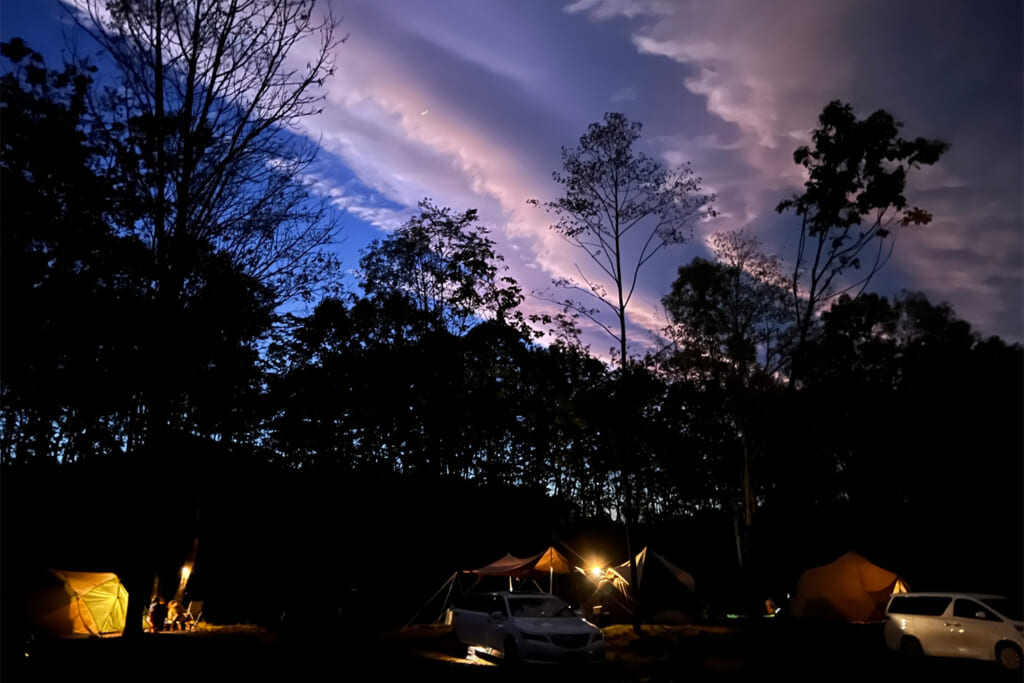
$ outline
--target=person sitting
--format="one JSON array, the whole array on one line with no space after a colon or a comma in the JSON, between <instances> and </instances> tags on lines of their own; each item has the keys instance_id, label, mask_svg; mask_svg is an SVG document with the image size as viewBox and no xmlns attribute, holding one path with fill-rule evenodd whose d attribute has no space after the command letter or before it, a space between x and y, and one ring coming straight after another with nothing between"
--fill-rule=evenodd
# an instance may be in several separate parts
<instances>
[{"instance_id":1,"label":"person sitting","mask_svg":"<svg viewBox=\"0 0 1024 683\"><path fill-rule=\"evenodd\" d=\"M178 600L174 599L168 605L168 611L167 620L170 629L179 631L184 630L186 614L186 609Z\"/></svg>"}]
</instances>

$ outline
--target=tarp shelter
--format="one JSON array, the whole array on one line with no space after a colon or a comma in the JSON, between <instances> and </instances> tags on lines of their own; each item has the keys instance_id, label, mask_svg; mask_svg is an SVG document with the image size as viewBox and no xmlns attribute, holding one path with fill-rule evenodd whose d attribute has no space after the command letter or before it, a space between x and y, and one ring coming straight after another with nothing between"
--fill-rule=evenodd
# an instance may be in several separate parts
<instances>
[{"instance_id":1,"label":"tarp shelter","mask_svg":"<svg viewBox=\"0 0 1024 683\"><path fill-rule=\"evenodd\" d=\"M507 554L503 557L483 567L468 572L483 576L506 576L519 578L547 576L553 573L566 574L572 571L568 560L558 551L554 547L550 547L540 554L525 558L520 558Z\"/></svg>"},{"instance_id":2,"label":"tarp shelter","mask_svg":"<svg viewBox=\"0 0 1024 683\"><path fill-rule=\"evenodd\" d=\"M509 577L509 584L511 588L512 579L526 580L531 579L535 580L546 577L548 581L548 591L552 590L554 574L568 574L572 572L572 568L566 557L553 547L549 547L543 552L533 556L521 558L509 554L489 564L477 569L469 570L465 573L477 575L478 579L484 577Z\"/></svg>"},{"instance_id":3,"label":"tarp shelter","mask_svg":"<svg viewBox=\"0 0 1024 683\"><path fill-rule=\"evenodd\" d=\"M642 618L647 621L664 622L687 622L692 620L699 609L694 577L659 554L646 547L635 556L638 588L635 592L631 587L631 570L629 561L604 570L598 579L596 589L588 602L591 607L599 604L603 613L611 614L613 618L623 619L632 614L638 601L640 606Z\"/></svg>"},{"instance_id":4,"label":"tarp shelter","mask_svg":"<svg viewBox=\"0 0 1024 683\"><path fill-rule=\"evenodd\" d=\"M798 581L796 592L790 604L790 610L794 617L812 620L825 620L864 623L884 620L884 612L891 594L910 590L905 581L899 575L875 565L858 553L850 551L831 563L818 567L809 569L802 573Z\"/></svg>"},{"instance_id":5,"label":"tarp shelter","mask_svg":"<svg viewBox=\"0 0 1024 683\"><path fill-rule=\"evenodd\" d=\"M486 590L478 587L483 579L497 577L503 579L508 577L508 590L513 589L513 579L521 582L548 578L548 592L553 592L554 574L567 575L572 573L572 568L567 558L552 546L540 553L529 557L522 558L507 554L495 561L476 569L455 571L405 626L412 624L428 606L432 604L441 594L445 593L442 604L442 615L438 619L447 618L446 612L451 602L453 590L458 595L470 592ZM459 579L460 573L476 577L474 583L468 588L463 588ZM489 589L498 589L493 586Z\"/></svg>"},{"instance_id":6,"label":"tarp shelter","mask_svg":"<svg viewBox=\"0 0 1024 683\"><path fill-rule=\"evenodd\" d=\"M30 617L34 625L44 633L61 638L90 637L109 637L122 635L127 615L128 593L115 573L105 573L50 570L40 586L35 587L29 598Z\"/></svg>"}]
</instances>

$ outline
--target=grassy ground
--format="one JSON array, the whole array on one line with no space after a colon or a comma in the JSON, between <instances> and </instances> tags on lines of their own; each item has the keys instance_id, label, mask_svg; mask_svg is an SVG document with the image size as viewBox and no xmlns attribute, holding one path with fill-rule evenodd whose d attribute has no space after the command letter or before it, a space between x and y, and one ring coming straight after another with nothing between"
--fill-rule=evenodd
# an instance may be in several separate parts
<instances>
[{"instance_id":1,"label":"grassy ground","mask_svg":"<svg viewBox=\"0 0 1024 683\"><path fill-rule=\"evenodd\" d=\"M902 683L909 681L1024 681L1024 673L1006 674L992 663L967 660L929 658L915 662L886 649L881 624L864 625L809 623L785 619L754 618L727 621L717 624L667 625L644 625L642 636L636 635L630 625L612 625L602 628L608 647L602 671L591 670L585 678L591 681L642 681L646 683L681 681L790 681L796 682L845 681L898 681ZM463 657L467 648L458 644L449 629L433 627L404 635L406 648L415 647L424 655Z\"/></svg>"},{"instance_id":2,"label":"grassy ground","mask_svg":"<svg viewBox=\"0 0 1024 683\"><path fill-rule=\"evenodd\" d=\"M126 638L35 643L18 662L5 661L4 680L139 680L155 681L208 680L225 677L256 680L321 681L327 674L350 681L408 680L497 681L511 675L493 661L470 661L449 627L415 627L382 635L326 633L274 634L253 625L202 625L193 633L174 632ZM827 626L768 619L679 626L645 625L643 637L636 636L629 625L611 625L603 628L608 646L605 663L589 666L585 675L568 677L586 679L590 683L669 683L677 681L901 681L1022 681L1021 676L1007 676L988 663L954 660L932 660L910 662L887 650L876 627ZM563 667L547 667L517 674L518 678L568 680Z\"/></svg>"}]
</instances>

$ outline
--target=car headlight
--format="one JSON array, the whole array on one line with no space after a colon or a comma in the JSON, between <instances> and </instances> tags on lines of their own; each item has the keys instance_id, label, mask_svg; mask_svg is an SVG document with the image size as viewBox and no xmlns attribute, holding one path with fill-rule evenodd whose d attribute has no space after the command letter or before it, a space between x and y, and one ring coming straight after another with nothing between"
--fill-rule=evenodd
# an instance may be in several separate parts
<instances>
[{"instance_id":1,"label":"car headlight","mask_svg":"<svg viewBox=\"0 0 1024 683\"><path fill-rule=\"evenodd\" d=\"M545 642L548 640L546 636L542 634L532 633L523 631L521 634L521 638L524 640L528 640Z\"/></svg>"}]
</instances>

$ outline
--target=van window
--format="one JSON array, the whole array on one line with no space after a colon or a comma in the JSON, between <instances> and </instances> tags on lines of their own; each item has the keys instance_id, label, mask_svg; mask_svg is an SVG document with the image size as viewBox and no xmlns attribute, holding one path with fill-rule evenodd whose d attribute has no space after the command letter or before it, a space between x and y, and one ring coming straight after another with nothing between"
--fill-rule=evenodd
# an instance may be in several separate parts
<instances>
[{"instance_id":1,"label":"van window","mask_svg":"<svg viewBox=\"0 0 1024 683\"><path fill-rule=\"evenodd\" d=\"M1013 621L1024 621L1024 603L1019 599L1012 599L1005 597L995 597L991 598L983 598L981 601L987 606Z\"/></svg>"},{"instance_id":2,"label":"van window","mask_svg":"<svg viewBox=\"0 0 1024 683\"><path fill-rule=\"evenodd\" d=\"M899 596L892 598L887 611L891 614L902 614L915 615L938 616L943 614L953 598L938 596Z\"/></svg>"},{"instance_id":3,"label":"van window","mask_svg":"<svg viewBox=\"0 0 1024 683\"><path fill-rule=\"evenodd\" d=\"M993 621L1002 621L997 616L977 602L967 599L957 599L954 604L953 613L954 616L964 618L981 619ZM979 613L983 613L981 617L975 616Z\"/></svg>"}]
</instances>

